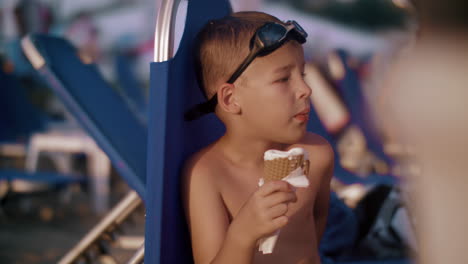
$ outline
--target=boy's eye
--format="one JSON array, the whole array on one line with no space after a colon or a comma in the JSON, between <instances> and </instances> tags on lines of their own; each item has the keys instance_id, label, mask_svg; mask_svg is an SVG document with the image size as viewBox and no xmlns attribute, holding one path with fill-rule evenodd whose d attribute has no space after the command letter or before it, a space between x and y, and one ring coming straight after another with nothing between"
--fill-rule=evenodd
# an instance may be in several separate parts
<instances>
[{"instance_id":1,"label":"boy's eye","mask_svg":"<svg viewBox=\"0 0 468 264\"><path fill-rule=\"evenodd\" d=\"M290 77L291 76L287 76L283 77L279 79L276 81L274 82L280 82L280 83L289 81Z\"/></svg>"},{"instance_id":2,"label":"boy's eye","mask_svg":"<svg viewBox=\"0 0 468 264\"><path fill-rule=\"evenodd\" d=\"M301 73L302 78L303 80L306 76L306 73L304 72Z\"/></svg>"}]
</instances>

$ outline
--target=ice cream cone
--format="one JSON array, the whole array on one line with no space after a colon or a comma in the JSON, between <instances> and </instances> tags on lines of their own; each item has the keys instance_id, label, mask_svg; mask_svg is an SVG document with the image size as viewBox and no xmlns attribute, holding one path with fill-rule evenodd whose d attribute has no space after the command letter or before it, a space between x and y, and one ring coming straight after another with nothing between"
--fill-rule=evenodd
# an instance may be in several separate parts
<instances>
[{"instance_id":1,"label":"ice cream cone","mask_svg":"<svg viewBox=\"0 0 468 264\"><path fill-rule=\"evenodd\" d=\"M259 182L259 186L260 186L269 181L276 180L285 180L295 187L305 187L309 186L309 182L307 178L309 167L308 153L303 148L295 148L288 151L269 150L264 153L264 177ZM273 235L264 238L259 241L259 251L263 252L263 254L271 254L273 251L280 232L278 229Z\"/></svg>"},{"instance_id":2,"label":"ice cream cone","mask_svg":"<svg viewBox=\"0 0 468 264\"><path fill-rule=\"evenodd\" d=\"M299 167L301 167L303 162L303 155L295 155L297 156L292 156L285 158L278 158L271 160L264 160L264 179L266 182L274 180L280 180L289 175L293 171Z\"/></svg>"},{"instance_id":3,"label":"ice cream cone","mask_svg":"<svg viewBox=\"0 0 468 264\"><path fill-rule=\"evenodd\" d=\"M309 165L309 160L305 157L304 153L293 153L283 152L283 157L277 157L270 159L264 159L264 178L265 182L276 180L280 180L291 174L295 170L300 167L303 169L305 175L309 174L308 173Z\"/></svg>"}]
</instances>

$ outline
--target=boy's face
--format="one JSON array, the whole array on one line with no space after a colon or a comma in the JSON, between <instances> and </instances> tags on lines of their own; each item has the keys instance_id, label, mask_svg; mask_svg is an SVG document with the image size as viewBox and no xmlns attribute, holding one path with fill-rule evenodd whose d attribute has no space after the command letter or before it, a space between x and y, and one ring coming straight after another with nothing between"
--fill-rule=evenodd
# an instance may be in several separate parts
<instances>
[{"instance_id":1,"label":"boy's face","mask_svg":"<svg viewBox=\"0 0 468 264\"><path fill-rule=\"evenodd\" d=\"M301 45L294 41L289 41L279 49L264 57L257 57L241 76L236 85L238 88L236 93L241 107L241 118L245 121L246 127L253 136L279 143L295 143L302 138L305 133L310 107L310 99L311 89L305 82L303 78L304 68L305 64L303 50Z\"/></svg>"}]
</instances>

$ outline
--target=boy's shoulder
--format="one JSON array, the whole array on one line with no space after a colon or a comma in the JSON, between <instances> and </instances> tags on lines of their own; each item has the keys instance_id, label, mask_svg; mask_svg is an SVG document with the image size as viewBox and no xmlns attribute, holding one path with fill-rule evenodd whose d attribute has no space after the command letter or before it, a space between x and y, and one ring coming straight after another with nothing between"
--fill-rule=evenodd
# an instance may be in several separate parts
<instances>
[{"instance_id":1,"label":"boy's shoulder","mask_svg":"<svg viewBox=\"0 0 468 264\"><path fill-rule=\"evenodd\" d=\"M222 168L220 160L219 155L216 155L216 151L212 145L206 147L195 153L187 159L184 165L183 175L185 181L192 180L207 182L210 182L214 179L212 178L218 171L222 170Z\"/></svg>"},{"instance_id":2,"label":"boy's shoulder","mask_svg":"<svg viewBox=\"0 0 468 264\"><path fill-rule=\"evenodd\" d=\"M311 165L314 164L314 167L326 169L333 165L334 159L334 152L332 147L328 141L324 138L317 134L309 132L304 136L299 143L293 145L292 147L301 147L307 150L309 154L309 158Z\"/></svg>"}]
</instances>

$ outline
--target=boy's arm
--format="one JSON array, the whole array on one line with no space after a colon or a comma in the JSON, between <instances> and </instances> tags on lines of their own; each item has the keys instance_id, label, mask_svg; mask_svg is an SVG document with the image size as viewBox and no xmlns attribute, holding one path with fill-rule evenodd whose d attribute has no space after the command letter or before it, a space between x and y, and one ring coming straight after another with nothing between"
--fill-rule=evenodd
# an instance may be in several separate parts
<instances>
[{"instance_id":1,"label":"boy's arm","mask_svg":"<svg viewBox=\"0 0 468 264\"><path fill-rule=\"evenodd\" d=\"M205 264L212 263L250 263L253 253L247 246L242 244L241 240L236 240L235 234L228 233L229 225L229 220L228 215L220 194L215 188L206 170L200 170L196 171L192 170L185 173L184 200L187 217L191 235L192 249L195 263L201 263Z\"/></svg>"},{"instance_id":2,"label":"boy's arm","mask_svg":"<svg viewBox=\"0 0 468 264\"><path fill-rule=\"evenodd\" d=\"M296 201L297 197L288 183L281 181L273 181L265 184L254 192L230 224L227 210L210 172L203 168L196 170L192 168L184 172L184 182L183 191L185 208L191 235L192 247L195 263L221 263L226 264L233 263L240 264L252 262L257 240L287 225L288 219L285 215L288 203Z\"/></svg>"},{"instance_id":3,"label":"boy's arm","mask_svg":"<svg viewBox=\"0 0 468 264\"><path fill-rule=\"evenodd\" d=\"M314 216L316 229L317 241L318 245L325 230L327 221L329 207L330 193L330 182L333 175L334 161L334 155L333 151L327 143L327 151L324 156L325 157L324 162L326 164L325 168L321 177L320 184L317 196L314 207Z\"/></svg>"}]
</instances>

